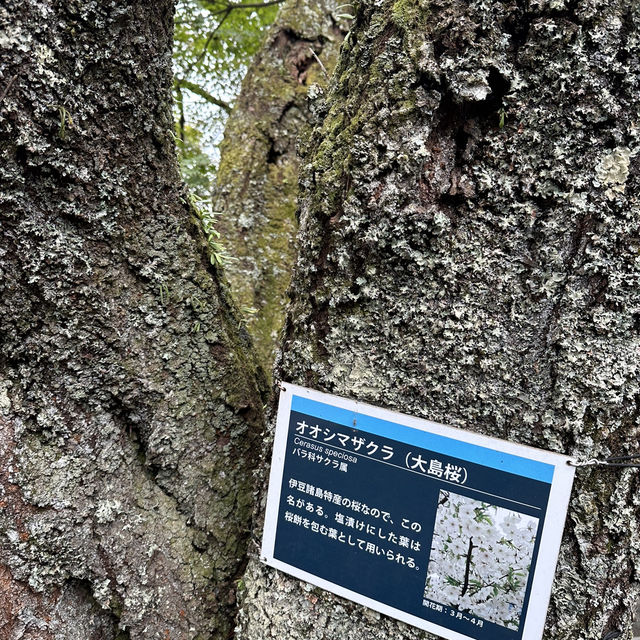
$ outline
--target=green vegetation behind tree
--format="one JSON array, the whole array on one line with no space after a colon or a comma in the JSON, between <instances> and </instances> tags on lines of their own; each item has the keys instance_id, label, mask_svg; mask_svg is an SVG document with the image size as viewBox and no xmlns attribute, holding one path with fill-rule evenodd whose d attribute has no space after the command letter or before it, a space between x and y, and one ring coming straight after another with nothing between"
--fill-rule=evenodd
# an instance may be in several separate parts
<instances>
[{"instance_id":1,"label":"green vegetation behind tree","mask_svg":"<svg viewBox=\"0 0 640 640\"><path fill-rule=\"evenodd\" d=\"M176 6L173 62L175 111L177 146L182 174L186 182L198 197L208 199L218 157L217 144L221 138L224 125L231 109L247 67L263 41L265 29L274 21L281 0L251 3L228 2L224 0L181 0Z\"/></svg>"}]
</instances>

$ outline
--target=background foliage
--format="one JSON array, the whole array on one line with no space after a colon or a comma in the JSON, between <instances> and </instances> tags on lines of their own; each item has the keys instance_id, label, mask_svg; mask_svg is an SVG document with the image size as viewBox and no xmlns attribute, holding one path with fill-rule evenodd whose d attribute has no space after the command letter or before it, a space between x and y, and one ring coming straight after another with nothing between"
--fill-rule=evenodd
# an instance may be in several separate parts
<instances>
[{"instance_id":1,"label":"background foliage","mask_svg":"<svg viewBox=\"0 0 640 640\"><path fill-rule=\"evenodd\" d=\"M177 143L182 175L194 194L205 200L209 197L218 157L217 145L221 140L225 123L239 89L248 64L261 45L265 30L274 20L281 0L272 0L264 2L229 2L225 0L179 0L176 7L174 43L174 99Z\"/></svg>"}]
</instances>

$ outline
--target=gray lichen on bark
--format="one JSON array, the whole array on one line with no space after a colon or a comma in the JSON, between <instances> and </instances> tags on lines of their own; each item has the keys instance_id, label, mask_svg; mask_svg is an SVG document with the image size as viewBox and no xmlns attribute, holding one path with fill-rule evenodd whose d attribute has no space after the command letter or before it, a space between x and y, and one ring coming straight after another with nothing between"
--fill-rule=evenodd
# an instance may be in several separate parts
<instances>
[{"instance_id":1,"label":"gray lichen on bark","mask_svg":"<svg viewBox=\"0 0 640 640\"><path fill-rule=\"evenodd\" d=\"M252 471L262 424L263 392L245 333L217 271L210 266L203 235L185 197L176 167L171 110L172 2L6 1L0 9L0 163L2 242L0 254L0 634L12 638L224 638L233 630L235 582L244 568L253 499Z\"/></svg>"},{"instance_id":2,"label":"gray lichen on bark","mask_svg":"<svg viewBox=\"0 0 640 640\"><path fill-rule=\"evenodd\" d=\"M314 2L288 0L283 5L260 50L247 72L233 112L226 125L214 196L214 208L221 212L219 227L226 249L233 258L224 269L240 308L256 310L247 314L246 321L262 366L270 375L284 320L286 301L285 292L289 284L295 258L298 157L296 153L296 137L309 126L310 115L307 106L307 91L313 83L325 84L336 62L338 51L346 30L345 9L339 10L337 0Z\"/></svg>"},{"instance_id":3,"label":"gray lichen on bark","mask_svg":"<svg viewBox=\"0 0 640 640\"><path fill-rule=\"evenodd\" d=\"M629 0L529 2L389 1L359 3L355 24L344 43L324 109L325 117L306 147L301 174L300 252L293 280L280 378L498 437L569 454L600 457L637 451L639 434L640 192L638 111L640 7ZM594 640L617 628L630 639L631 612L638 595L640 489L636 470L582 470L576 479L544 638ZM421 633L388 619L369 620L370 612L326 594L314 594L301 583L251 561L240 615L242 639L262 638L266 627L275 638L413 638Z\"/></svg>"}]
</instances>

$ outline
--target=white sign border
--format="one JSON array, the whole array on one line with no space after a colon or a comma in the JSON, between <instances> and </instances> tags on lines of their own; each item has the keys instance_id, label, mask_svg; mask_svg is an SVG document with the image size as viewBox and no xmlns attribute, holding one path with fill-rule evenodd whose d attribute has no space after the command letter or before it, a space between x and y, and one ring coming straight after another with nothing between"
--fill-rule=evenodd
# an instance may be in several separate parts
<instances>
[{"instance_id":1,"label":"white sign border","mask_svg":"<svg viewBox=\"0 0 640 640\"><path fill-rule=\"evenodd\" d=\"M471 637L415 616L321 578L274 558L277 520L280 501L292 400L295 395L427 432L549 464L555 467L551 486L523 631L522 640L540 640L542 636L575 472L575 467L569 464L573 457L501 440L355 401L309 389L289 383L280 383L280 393L269 481L261 555L261 562L309 583L386 615L450 640L476 640Z\"/></svg>"}]
</instances>

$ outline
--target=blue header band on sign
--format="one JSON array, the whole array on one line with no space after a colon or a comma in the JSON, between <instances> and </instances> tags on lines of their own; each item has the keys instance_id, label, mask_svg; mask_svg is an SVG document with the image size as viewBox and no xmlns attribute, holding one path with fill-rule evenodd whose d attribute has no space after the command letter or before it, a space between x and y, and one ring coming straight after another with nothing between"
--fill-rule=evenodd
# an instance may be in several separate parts
<instances>
[{"instance_id":1,"label":"blue header band on sign","mask_svg":"<svg viewBox=\"0 0 640 640\"><path fill-rule=\"evenodd\" d=\"M293 395L292 399L291 410L353 428L356 420L355 428L375 435L417 446L430 451L551 484L553 478L554 466L546 463L510 454L399 424L362 413L359 413L299 396Z\"/></svg>"}]
</instances>

